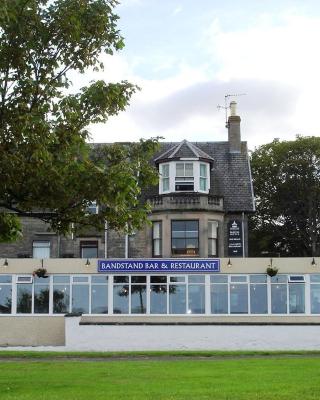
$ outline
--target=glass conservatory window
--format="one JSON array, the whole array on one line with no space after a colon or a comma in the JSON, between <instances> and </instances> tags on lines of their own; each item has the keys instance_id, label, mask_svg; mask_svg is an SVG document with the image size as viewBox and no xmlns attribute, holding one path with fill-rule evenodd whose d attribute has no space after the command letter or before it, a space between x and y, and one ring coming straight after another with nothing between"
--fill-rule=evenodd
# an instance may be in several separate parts
<instances>
[{"instance_id":1,"label":"glass conservatory window","mask_svg":"<svg viewBox=\"0 0 320 400\"><path fill-rule=\"evenodd\" d=\"M53 276L53 313L65 313L69 312L70 308L70 276Z\"/></svg>"},{"instance_id":2,"label":"glass conservatory window","mask_svg":"<svg viewBox=\"0 0 320 400\"><path fill-rule=\"evenodd\" d=\"M113 313L116 314L128 314L129 312L129 276L114 276L113 293Z\"/></svg>"},{"instance_id":3,"label":"glass conservatory window","mask_svg":"<svg viewBox=\"0 0 320 400\"><path fill-rule=\"evenodd\" d=\"M3 275L1 276L0 277L0 314L10 314L12 311L12 276L10 275Z\"/></svg>"},{"instance_id":4,"label":"glass conservatory window","mask_svg":"<svg viewBox=\"0 0 320 400\"><path fill-rule=\"evenodd\" d=\"M167 278L166 274L161 276L150 276L150 314L167 314Z\"/></svg>"}]
</instances>

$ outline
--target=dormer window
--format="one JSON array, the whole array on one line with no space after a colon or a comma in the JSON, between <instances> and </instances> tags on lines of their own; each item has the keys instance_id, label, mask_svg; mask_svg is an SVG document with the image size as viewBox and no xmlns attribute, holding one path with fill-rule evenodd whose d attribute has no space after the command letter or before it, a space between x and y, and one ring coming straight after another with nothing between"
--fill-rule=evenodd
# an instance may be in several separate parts
<instances>
[{"instance_id":1,"label":"dormer window","mask_svg":"<svg viewBox=\"0 0 320 400\"><path fill-rule=\"evenodd\" d=\"M159 165L160 177L159 190L159 194L162 194L178 192L195 192L208 193L210 188L210 163L206 162L201 162L198 160L188 160L184 161L171 161Z\"/></svg>"}]
</instances>

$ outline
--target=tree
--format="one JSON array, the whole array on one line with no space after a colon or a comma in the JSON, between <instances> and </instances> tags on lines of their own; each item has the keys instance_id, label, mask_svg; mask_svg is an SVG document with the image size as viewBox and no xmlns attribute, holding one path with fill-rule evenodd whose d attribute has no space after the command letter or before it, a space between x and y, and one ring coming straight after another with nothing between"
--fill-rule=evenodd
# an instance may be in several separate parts
<instances>
[{"instance_id":1,"label":"tree","mask_svg":"<svg viewBox=\"0 0 320 400\"><path fill-rule=\"evenodd\" d=\"M137 87L126 81L108 84L103 81L96 81L83 88L77 93L71 93L68 72L72 70L83 73L89 68L100 69L104 68L98 57L103 53L111 54L123 48L123 39L117 29L116 23L118 18L114 11L117 0L2 0L0 5L0 241L16 240L22 232L18 216L29 216L39 218L48 223L52 229L62 233L68 232L72 223L79 227L90 225L102 230L106 219L111 229L138 229L145 221L149 206L140 202L140 195L143 188L157 182L157 173L148 162L157 145L157 139L150 139L131 145L114 145L95 147L89 146L86 142L89 137L88 124L102 122L124 110ZM87 215L86 208L93 200L102 205L98 215Z\"/></svg>"},{"instance_id":2,"label":"tree","mask_svg":"<svg viewBox=\"0 0 320 400\"><path fill-rule=\"evenodd\" d=\"M271 144L262 145L253 152L251 158L251 163L257 211L250 221L250 256L256 256L265 254L284 256L320 256L320 137L297 137L296 141L284 141L274 140Z\"/></svg>"}]
</instances>

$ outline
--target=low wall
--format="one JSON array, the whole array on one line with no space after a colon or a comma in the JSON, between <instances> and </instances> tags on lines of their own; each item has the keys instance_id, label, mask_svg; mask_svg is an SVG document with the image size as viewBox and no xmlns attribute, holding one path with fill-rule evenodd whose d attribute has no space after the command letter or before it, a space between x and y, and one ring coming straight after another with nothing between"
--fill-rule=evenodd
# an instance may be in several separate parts
<instances>
[{"instance_id":1,"label":"low wall","mask_svg":"<svg viewBox=\"0 0 320 400\"><path fill-rule=\"evenodd\" d=\"M11 346L61 346L65 344L65 324L63 315L62 317L29 316L24 317L22 316L17 317L11 316L1 316L0 321L0 346L4 347Z\"/></svg>"},{"instance_id":2,"label":"low wall","mask_svg":"<svg viewBox=\"0 0 320 400\"><path fill-rule=\"evenodd\" d=\"M159 350L320 350L320 343L319 326L315 325L187 325L120 325L116 324L112 325L80 325L81 317L66 318L66 350L118 351Z\"/></svg>"}]
</instances>

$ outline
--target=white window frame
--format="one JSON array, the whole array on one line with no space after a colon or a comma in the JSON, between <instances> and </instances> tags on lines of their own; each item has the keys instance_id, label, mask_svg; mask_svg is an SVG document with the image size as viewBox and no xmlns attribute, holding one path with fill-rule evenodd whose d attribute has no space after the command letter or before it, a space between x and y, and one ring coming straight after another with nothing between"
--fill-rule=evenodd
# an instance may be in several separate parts
<instances>
[{"instance_id":1,"label":"white window frame","mask_svg":"<svg viewBox=\"0 0 320 400\"><path fill-rule=\"evenodd\" d=\"M170 191L170 174L171 176L170 167L170 163L165 163L160 165L160 178L159 183L160 187L159 188L161 193L169 193ZM164 188L164 182L167 181L168 181L168 188L166 191ZM165 168L168 167L168 175L165 175L164 172Z\"/></svg>"},{"instance_id":2,"label":"white window frame","mask_svg":"<svg viewBox=\"0 0 320 400\"><path fill-rule=\"evenodd\" d=\"M311 314L311 289L313 284L319 285L318 281L311 282L310 274L300 274L304 279L305 291L304 304L305 308L303 313L289 313L289 285L293 286L297 283L289 283L287 274L281 274L277 277L284 277L279 282L273 281L268 276L266 282L255 282L250 279L255 275L263 275L262 273L256 274L203 274L199 273L194 275L205 275L205 279L204 283L198 283L205 286L205 314L218 315L216 314L211 313L211 290L212 285L228 285L228 313L219 315L238 315L239 314L230 312L230 306L231 286L235 284L247 285L248 295L248 310L246 314L241 313L240 315L266 316L266 313L260 314L252 314L250 301L251 297L250 289L251 285L267 285L268 305L268 315L278 316L285 315L293 318L297 315L312 316L320 315L320 313ZM0 314L0 319L9 315L13 315L25 317L31 315L48 316L60 316L65 313L53 313L53 289L55 285L60 286L69 286L69 302L68 309L71 310L73 291L74 287L78 285L89 285L89 314L91 314L92 306L92 290L93 286L98 284L92 282L92 277L102 275L98 274L59 274L49 275L49 286L50 290L49 301L49 313L34 314L35 288L35 284L32 275L28 274L6 274L2 274L12 276L12 283L6 283L0 284L11 286L12 290L12 303L11 314ZM189 285L198 284L190 282L190 278L191 274L179 274L154 273L146 274L146 313L140 315L150 315L150 292L151 285L160 285L166 287L166 313L156 314L151 314L156 316L173 315L178 314L170 314L169 310L170 285L186 285L186 310L182 315L186 316L188 314L189 294ZM285 312L281 313L271 313L271 289L272 285L286 285L286 294L287 308ZM32 284L32 307L30 313L17 313L17 292L19 284ZM108 292L108 314L113 314L113 304L114 274L108 274L108 281L100 284L107 288ZM127 284L129 288L128 297L128 315L137 315L139 314L131 313L131 305L132 283L132 277L137 274L130 274L123 275L129 277L128 283L119 283L119 285ZM151 283L151 276L158 276L166 276L166 283ZM57 282L53 283L54 276L66 277L70 277L69 282ZM210 277L217 277L222 276L228 278L219 282ZM77 281L79 278L84 279L85 277L85 282ZM178 282L173 281L178 277Z\"/></svg>"},{"instance_id":3,"label":"white window frame","mask_svg":"<svg viewBox=\"0 0 320 400\"><path fill-rule=\"evenodd\" d=\"M178 190L176 189L176 185L181 185L185 184L189 185L193 185L193 190L190 191L195 191L195 170L194 172L195 165L193 162L187 161L180 161L175 163L175 171L174 180L175 192L188 192L191 190ZM191 165L192 167L192 175L186 175L186 165ZM179 175L178 174L177 172L178 166L183 166L183 174Z\"/></svg>"},{"instance_id":4,"label":"white window frame","mask_svg":"<svg viewBox=\"0 0 320 400\"><path fill-rule=\"evenodd\" d=\"M208 186L208 179L209 175L208 170L208 164L203 162L201 162L199 166L199 191L207 192ZM205 180L205 188L203 191L201 188L201 180ZM204 166L205 168L205 175L201 175L201 166Z\"/></svg>"},{"instance_id":5,"label":"white window frame","mask_svg":"<svg viewBox=\"0 0 320 400\"><path fill-rule=\"evenodd\" d=\"M208 230L208 257L217 257L218 255L218 230L219 224L217 220L208 220L207 224ZM216 253L214 254L209 254L209 242L214 243L215 243ZM213 232L211 231L210 226L215 226L215 228Z\"/></svg>"},{"instance_id":6,"label":"white window frame","mask_svg":"<svg viewBox=\"0 0 320 400\"><path fill-rule=\"evenodd\" d=\"M181 159L177 161L166 162L159 165L160 176L159 183L159 194L176 193L185 193L196 192L208 194L210 189L210 163L193 159ZM190 181L184 179L183 182L188 182L193 183L194 187L192 191L178 191L175 189L176 179L180 177L176 177L176 164L187 164L192 162L193 166L193 177L190 177ZM200 190L200 178L205 178L200 176L200 165L206 165L206 190ZM163 175L162 171L164 166L169 165L169 177ZM163 190L163 183L164 179L169 179L168 190ZM184 176L179 178L189 178Z\"/></svg>"},{"instance_id":7,"label":"white window frame","mask_svg":"<svg viewBox=\"0 0 320 400\"><path fill-rule=\"evenodd\" d=\"M158 221L152 221L152 257L155 258L161 258L163 254L162 247L162 221L160 220L156 220ZM156 254L155 250L156 248L156 243L158 243L159 250L159 254Z\"/></svg>"},{"instance_id":8,"label":"white window frame","mask_svg":"<svg viewBox=\"0 0 320 400\"><path fill-rule=\"evenodd\" d=\"M87 215L88 214L98 214L99 210L99 207L96 201L92 201L86 208Z\"/></svg>"}]
</instances>

